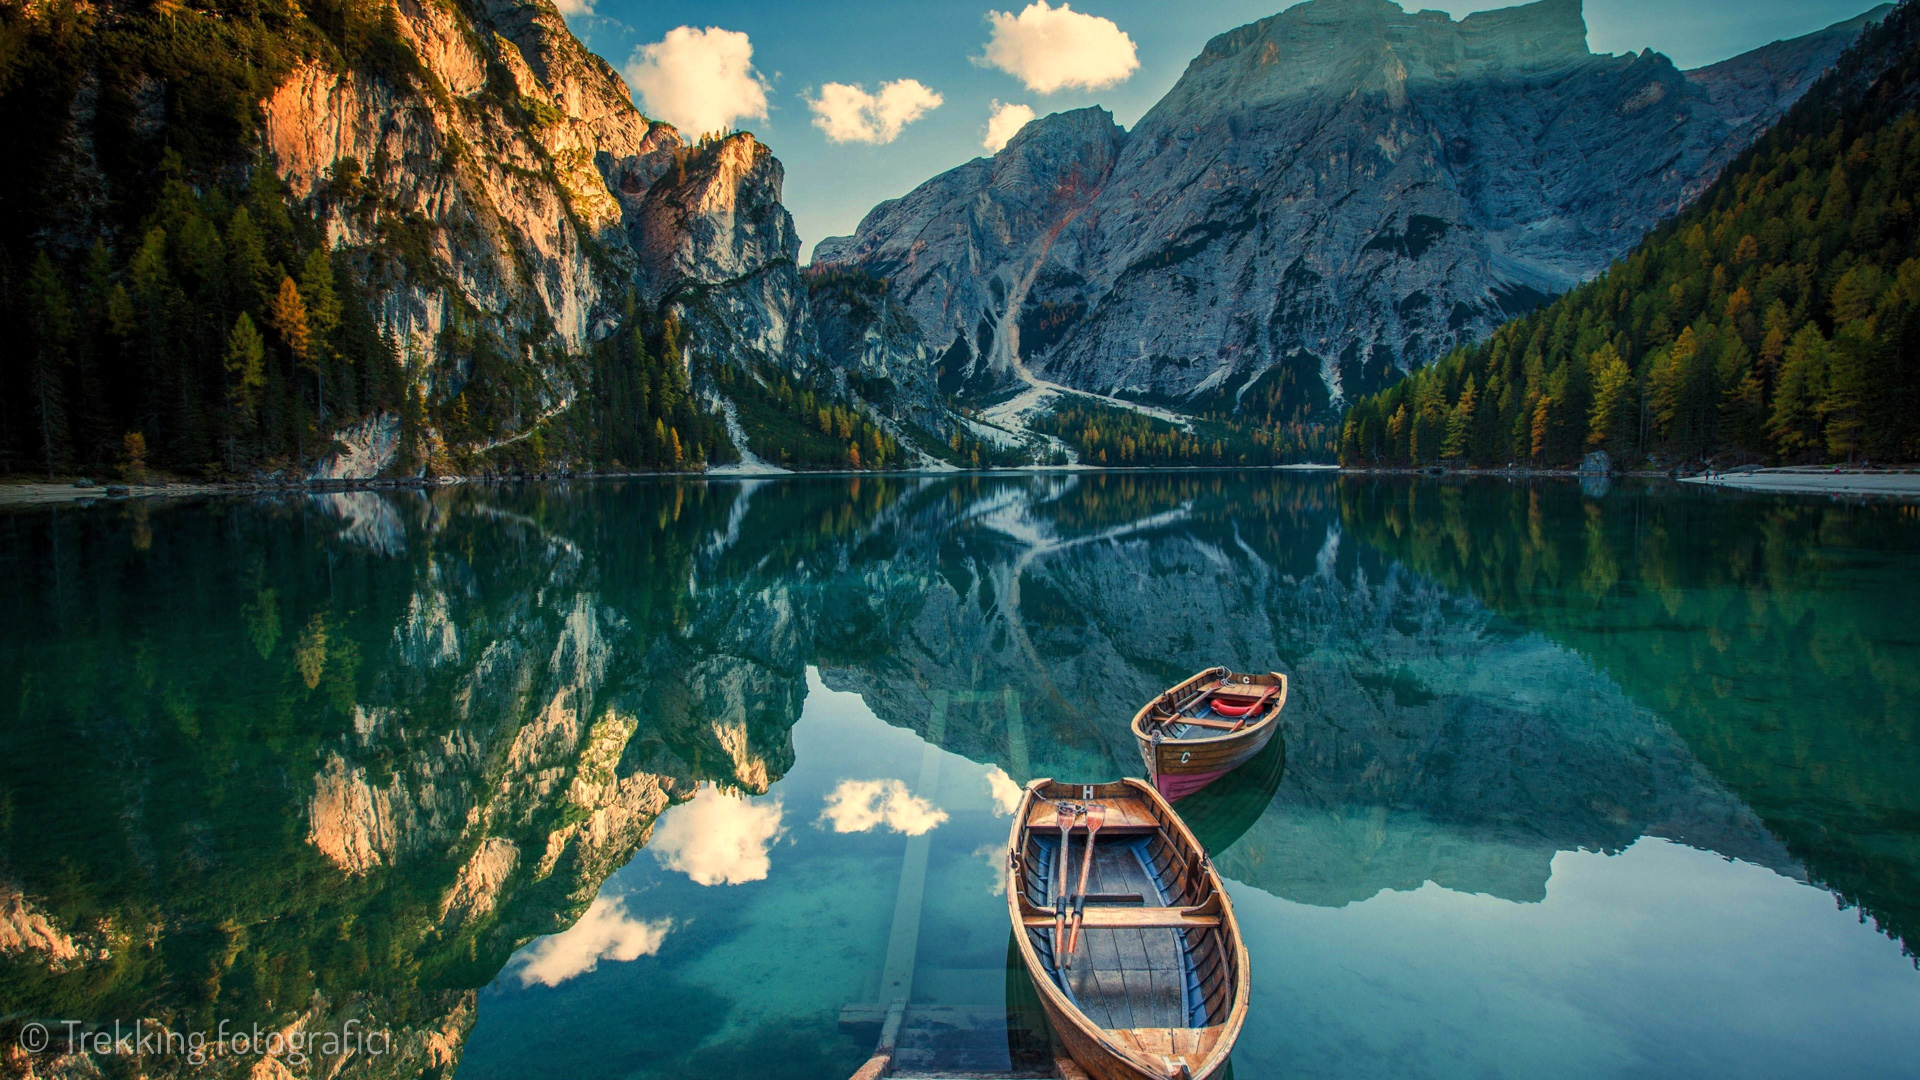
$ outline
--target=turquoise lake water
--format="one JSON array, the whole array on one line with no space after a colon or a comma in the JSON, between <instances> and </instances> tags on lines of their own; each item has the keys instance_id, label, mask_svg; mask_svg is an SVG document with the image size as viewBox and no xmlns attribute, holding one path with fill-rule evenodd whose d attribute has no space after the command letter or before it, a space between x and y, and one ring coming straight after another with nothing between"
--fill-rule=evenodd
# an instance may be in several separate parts
<instances>
[{"instance_id":1,"label":"turquoise lake water","mask_svg":"<svg viewBox=\"0 0 1920 1080\"><path fill-rule=\"evenodd\" d=\"M1228 881L1252 957L1253 1013L1232 1057L1235 1077L1919 1077L1920 975L1920 513L1910 504L1757 496L1648 483L1596 486L1231 472L584 483L90 507L0 515L0 944L0 1022L11 1046L29 1022L135 1020L210 1031L222 1020L321 1030L354 1018L393 1034L390 1051L320 1059L345 1075L847 1077L874 1048L868 1018L905 978L914 1007L971 1024L923 1060L1004 1069L1043 1067L1044 1053L998 888L1013 799L1033 777L1097 780L1141 771L1125 722L1141 701L1213 663L1286 671L1293 683L1281 738L1249 766L1179 805ZM238 1074L239 1058L198 1067L163 1055L139 1063L157 1075Z\"/></svg>"}]
</instances>

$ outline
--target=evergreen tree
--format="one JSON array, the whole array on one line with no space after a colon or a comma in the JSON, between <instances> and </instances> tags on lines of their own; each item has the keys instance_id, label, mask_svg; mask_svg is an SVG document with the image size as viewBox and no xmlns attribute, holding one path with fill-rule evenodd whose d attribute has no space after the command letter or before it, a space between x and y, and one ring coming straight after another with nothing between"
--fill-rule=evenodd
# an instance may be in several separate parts
<instances>
[{"instance_id":1,"label":"evergreen tree","mask_svg":"<svg viewBox=\"0 0 1920 1080\"><path fill-rule=\"evenodd\" d=\"M1817 407L1826 387L1828 356L1827 342L1816 325L1808 322L1793 338L1785 350L1768 426L1769 434L1785 454L1793 455L1818 447L1822 441Z\"/></svg>"},{"instance_id":2,"label":"evergreen tree","mask_svg":"<svg viewBox=\"0 0 1920 1080\"><path fill-rule=\"evenodd\" d=\"M1458 400L1449 414L1446 433L1441 452L1442 458L1453 459L1464 457L1468 451L1477 401L1474 375L1469 373Z\"/></svg>"},{"instance_id":3,"label":"evergreen tree","mask_svg":"<svg viewBox=\"0 0 1920 1080\"><path fill-rule=\"evenodd\" d=\"M270 267L266 254L264 241L247 206L243 205L234 210L227 227L225 239L229 269L229 278L232 284L235 302L248 307L263 307L270 303L272 295L268 287Z\"/></svg>"},{"instance_id":4,"label":"evergreen tree","mask_svg":"<svg viewBox=\"0 0 1920 1080\"><path fill-rule=\"evenodd\" d=\"M264 341L247 313L243 311L238 317L229 336L225 357L225 367L228 377L228 398L232 414L231 434L229 438L229 467L237 466L239 459L234 445L242 436L251 443L257 432L261 395L266 386Z\"/></svg>"},{"instance_id":5,"label":"evergreen tree","mask_svg":"<svg viewBox=\"0 0 1920 1080\"><path fill-rule=\"evenodd\" d=\"M65 460L67 447L66 380L72 316L62 283L50 259L43 251L32 265L26 285L29 341L30 387L42 456L49 481L54 478L57 465Z\"/></svg>"},{"instance_id":6,"label":"evergreen tree","mask_svg":"<svg viewBox=\"0 0 1920 1080\"><path fill-rule=\"evenodd\" d=\"M330 373L329 367L335 359L334 335L341 321L341 305L334 283L334 272L329 252L323 247L315 247L306 256L296 290L304 303L310 342L309 348L318 377L318 385L323 388Z\"/></svg>"},{"instance_id":7,"label":"evergreen tree","mask_svg":"<svg viewBox=\"0 0 1920 1080\"><path fill-rule=\"evenodd\" d=\"M1595 353L1589 366L1593 374L1594 385L1586 441L1587 447L1619 453L1625 444L1624 429L1632 386L1632 374L1615 346L1610 341Z\"/></svg>"}]
</instances>

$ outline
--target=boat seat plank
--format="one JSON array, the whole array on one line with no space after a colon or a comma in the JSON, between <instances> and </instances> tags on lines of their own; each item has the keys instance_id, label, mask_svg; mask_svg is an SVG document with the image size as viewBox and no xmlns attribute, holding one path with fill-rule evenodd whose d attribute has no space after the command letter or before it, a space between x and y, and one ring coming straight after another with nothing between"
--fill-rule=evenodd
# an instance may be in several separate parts
<instances>
[{"instance_id":1,"label":"boat seat plank","mask_svg":"<svg viewBox=\"0 0 1920 1080\"><path fill-rule=\"evenodd\" d=\"M1106 808L1101 835L1118 835L1125 832L1158 831L1159 823L1145 804L1136 799L1096 800ZM1059 826L1058 816L1051 802L1036 801L1027 819L1029 828L1057 837ZM1073 826L1073 836L1084 836L1086 830L1083 824Z\"/></svg>"},{"instance_id":2,"label":"boat seat plank","mask_svg":"<svg viewBox=\"0 0 1920 1080\"><path fill-rule=\"evenodd\" d=\"M1187 727L1196 727L1231 731L1240 729L1247 725L1239 720L1228 720L1198 717L1183 717L1173 723L1174 734L1176 738L1185 736L1179 729ZM1258 718L1249 718L1248 723L1256 722ZM1197 735L1192 737L1202 737Z\"/></svg>"},{"instance_id":3,"label":"boat seat plank","mask_svg":"<svg viewBox=\"0 0 1920 1080\"><path fill-rule=\"evenodd\" d=\"M1082 916L1083 930L1150 929L1205 929L1218 927L1222 922L1218 916L1185 914L1185 909L1173 907L1088 906ZM1054 920L1053 914L1024 916L1022 924L1034 928L1052 927Z\"/></svg>"}]
</instances>

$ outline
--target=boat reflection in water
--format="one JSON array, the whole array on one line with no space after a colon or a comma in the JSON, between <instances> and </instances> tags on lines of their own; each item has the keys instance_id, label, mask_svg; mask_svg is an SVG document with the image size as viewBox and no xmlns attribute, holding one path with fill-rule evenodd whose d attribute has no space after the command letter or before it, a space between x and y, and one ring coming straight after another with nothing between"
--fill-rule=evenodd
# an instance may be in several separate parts
<instances>
[{"instance_id":1,"label":"boat reflection in water","mask_svg":"<svg viewBox=\"0 0 1920 1080\"><path fill-rule=\"evenodd\" d=\"M1287 755L1285 734L1276 734L1258 754L1228 774L1197 792L1174 802L1174 808L1210 855L1217 855L1231 848L1267 811L1279 789L1285 770Z\"/></svg>"}]
</instances>

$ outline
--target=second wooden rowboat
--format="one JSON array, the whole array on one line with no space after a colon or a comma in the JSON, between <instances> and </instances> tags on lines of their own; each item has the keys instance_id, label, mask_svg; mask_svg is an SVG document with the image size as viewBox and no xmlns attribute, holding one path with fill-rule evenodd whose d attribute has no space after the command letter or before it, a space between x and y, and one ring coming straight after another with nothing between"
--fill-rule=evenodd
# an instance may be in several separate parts
<instances>
[{"instance_id":1,"label":"second wooden rowboat","mask_svg":"<svg viewBox=\"0 0 1920 1080\"><path fill-rule=\"evenodd\" d=\"M1018 948L1060 1045L1092 1080L1212 1080L1227 1075L1228 1055L1246 1019L1249 996L1248 959L1230 901L1205 852L1165 799L1143 781L1130 780L1085 786L1038 779L1028 786L1015 816L1009 843L1006 894Z\"/></svg>"},{"instance_id":2,"label":"second wooden rowboat","mask_svg":"<svg viewBox=\"0 0 1920 1080\"><path fill-rule=\"evenodd\" d=\"M1217 666L1198 673L1175 685L1141 708L1132 720L1132 729L1153 784L1167 799L1178 799L1196 791L1259 754L1275 733L1287 698L1288 678L1279 672L1239 673Z\"/></svg>"}]
</instances>

